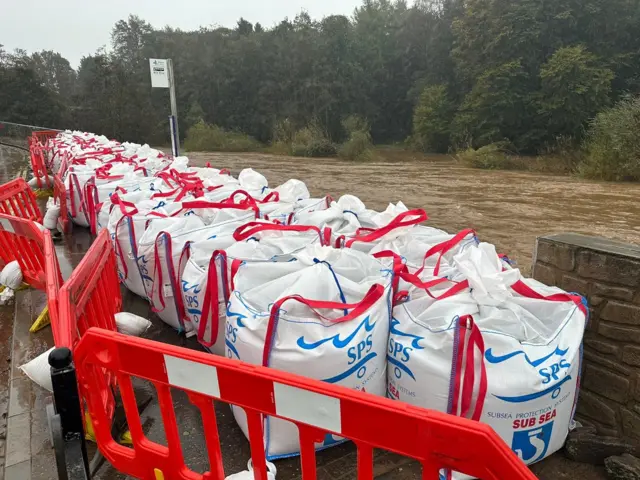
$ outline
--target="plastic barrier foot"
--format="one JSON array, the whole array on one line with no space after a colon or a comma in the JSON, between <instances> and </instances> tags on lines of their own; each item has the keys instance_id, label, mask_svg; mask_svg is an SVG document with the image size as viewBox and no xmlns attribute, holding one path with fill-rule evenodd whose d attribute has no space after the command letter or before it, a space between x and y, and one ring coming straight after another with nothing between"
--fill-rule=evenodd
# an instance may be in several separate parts
<instances>
[{"instance_id":1,"label":"plastic barrier foot","mask_svg":"<svg viewBox=\"0 0 640 480\"><path fill-rule=\"evenodd\" d=\"M119 439L119 443L126 445L131 445L133 444L130 432L127 426L125 411L122 403L118 400L113 419L111 435L115 439ZM105 459L98 449L90 462L89 471L93 477L104 463ZM138 411L141 415L153 398L145 394L137 399ZM87 426L87 434L86 439L95 442L95 438L89 438L89 433L93 436L93 427L91 422L91 418L87 412L84 419Z\"/></svg>"},{"instance_id":2,"label":"plastic barrier foot","mask_svg":"<svg viewBox=\"0 0 640 480\"><path fill-rule=\"evenodd\" d=\"M56 348L49 356L49 363L51 367L51 375L54 403L47 405L47 413L52 443L54 447L59 480L83 480L90 479L88 459L84 437L83 426L77 382L71 351L67 348Z\"/></svg>"},{"instance_id":3,"label":"plastic barrier foot","mask_svg":"<svg viewBox=\"0 0 640 480\"><path fill-rule=\"evenodd\" d=\"M47 304L40 314L31 326L29 330L30 333L34 333L37 332L50 324L51 322L49 315L49 310Z\"/></svg>"},{"instance_id":4,"label":"plastic barrier foot","mask_svg":"<svg viewBox=\"0 0 640 480\"><path fill-rule=\"evenodd\" d=\"M48 198L54 195L53 190L54 189L36 189L38 190L34 190L34 195L35 193L36 198Z\"/></svg>"}]
</instances>

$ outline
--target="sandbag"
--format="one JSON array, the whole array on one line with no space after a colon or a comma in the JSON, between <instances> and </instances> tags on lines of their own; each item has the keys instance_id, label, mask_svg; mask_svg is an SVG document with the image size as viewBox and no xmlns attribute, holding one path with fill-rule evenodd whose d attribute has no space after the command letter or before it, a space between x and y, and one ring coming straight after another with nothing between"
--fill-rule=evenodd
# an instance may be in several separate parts
<instances>
[{"instance_id":1,"label":"sandbag","mask_svg":"<svg viewBox=\"0 0 640 480\"><path fill-rule=\"evenodd\" d=\"M149 320L134 314L127 312L120 312L115 314L115 320L117 329L119 333L135 336L141 336L150 328L152 324Z\"/></svg>"},{"instance_id":2,"label":"sandbag","mask_svg":"<svg viewBox=\"0 0 640 480\"><path fill-rule=\"evenodd\" d=\"M263 262L290 261L293 253L313 244L322 243L321 232L316 227L302 227L286 226L265 222L252 222L239 227L226 235L219 235L215 238L191 243L184 247L179 267L186 316L197 333L198 341L213 354L225 355L224 329L226 318L226 307L236 267L243 262Z\"/></svg>"},{"instance_id":3,"label":"sandbag","mask_svg":"<svg viewBox=\"0 0 640 480\"><path fill-rule=\"evenodd\" d=\"M587 317L582 298L522 277L517 269L505 269L493 245L481 244L466 248L454 257L454 266L466 280L460 283L437 280L420 284L409 294L409 301L394 307L388 350L388 383L390 396L411 404L473 419L489 424L526 464L544 459L562 447L572 422L579 387L582 339Z\"/></svg>"},{"instance_id":4,"label":"sandbag","mask_svg":"<svg viewBox=\"0 0 640 480\"><path fill-rule=\"evenodd\" d=\"M41 387L51 392L53 391L51 379L51 368L48 361L49 355L54 349L55 347L52 348L41 354L25 364L19 367L23 372L24 374Z\"/></svg>"},{"instance_id":5,"label":"sandbag","mask_svg":"<svg viewBox=\"0 0 640 480\"><path fill-rule=\"evenodd\" d=\"M246 471L243 471L226 477L225 480L254 480L254 474L253 465L251 460L249 460ZM266 462L267 470L267 480L275 480L276 476L277 470L274 464L270 462Z\"/></svg>"},{"instance_id":6,"label":"sandbag","mask_svg":"<svg viewBox=\"0 0 640 480\"><path fill-rule=\"evenodd\" d=\"M18 289L21 285L23 280L23 275L20 267L19 262L14 260L5 266L0 273L0 284L1 284L10 289L14 290Z\"/></svg>"},{"instance_id":7,"label":"sandbag","mask_svg":"<svg viewBox=\"0 0 640 480\"><path fill-rule=\"evenodd\" d=\"M357 251L312 246L292 255L293 262L250 262L240 265L234 279L234 288L228 306L225 336L228 357L313 378L378 395L386 395L386 355L392 288L392 263L385 259L379 260ZM294 424L268 416L265 425L266 456L268 460L299 454L297 429ZM244 433L249 435L243 409L233 408L234 415ZM320 449L341 443L343 439L328 434L324 440L316 445Z\"/></svg>"},{"instance_id":8,"label":"sandbag","mask_svg":"<svg viewBox=\"0 0 640 480\"><path fill-rule=\"evenodd\" d=\"M61 209L60 205L56 204L55 200L51 197L47 200L46 211L43 221L44 227L50 230L54 230L57 229L58 217L59 219Z\"/></svg>"}]
</instances>

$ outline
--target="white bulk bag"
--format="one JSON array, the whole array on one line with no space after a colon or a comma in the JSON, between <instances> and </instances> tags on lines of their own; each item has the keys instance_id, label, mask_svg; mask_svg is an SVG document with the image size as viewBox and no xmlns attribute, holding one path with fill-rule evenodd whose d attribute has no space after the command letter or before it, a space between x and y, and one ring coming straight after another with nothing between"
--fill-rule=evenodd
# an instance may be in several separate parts
<instances>
[{"instance_id":1,"label":"white bulk bag","mask_svg":"<svg viewBox=\"0 0 640 480\"><path fill-rule=\"evenodd\" d=\"M335 244L338 247L343 246L368 253L372 251L376 244L382 241L388 242L404 234L411 232L419 224L427 220L426 212L422 209L406 210L398 214L394 218L393 213L388 213L396 209L391 207L384 212L379 214L371 215L365 220L361 214L357 219L363 226L361 229L357 230L354 235L341 236L336 239Z\"/></svg>"},{"instance_id":2,"label":"white bulk bag","mask_svg":"<svg viewBox=\"0 0 640 480\"><path fill-rule=\"evenodd\" d=\"M214 354L224 355L224 329L226 317L226 305L236 269L243 262L263 262L290 261L293 253L310 245L321 243L320 230L314 227L294 227L262 222L252 222L237 228L232 234L189 244L185 246L180 264L182 292L186 315L197 334L199 342Z\"/></svg>"},{"instance_id":3,"label":"white bulk bag","mask_svg":"<svg viewBox=\"0 0 640 480\"><path fill-rule=\"evenodd\" d=\"M334 249L330 247L311 246L293 255L294 262L249 262L240 266L235 276L235 289L231 296L227 312L226 338L227 356L253 364L262 365L383 396L386 389L386 355L392 288L391 261L377 259L357 251ZM265 420L265 450L268 460L299 454L298 430L294 424L268 416ZM242 409L233 407L233 412L243 432L248 435L246 417ZM329 436L316 447L320 449L340 443L342 439Z\"/></svg>"},{"instance_id":4,"label":"white bulk bag","mask_svg":"<svg viewBox=\"0 0 640 480\"><path fill-rule=\"evenodd\" d=\"M450 295L451 289L460 285L451 283L439 284L431 288L428 295L418 289L411 292L410 300L394 308L389 342L388 359L389 396L422 407L468 417L489 424L525 463L529 464L543 459L561 448L567 436L574 412L579 385L582 339L587 317L582 298L532 280L522 279L518 270L505 270L493 246L482 244L468 247L454 257L454 263L471 287Z\"/></svg>"},{"instance_id":5,"label":"white bulk bag","mask_svg":"<svg viewBox=\"0 0 640 480\"><path fill-rule=\"evenodd\" d=\"M234 242L233 238L227 235L241 225L254 218L254 214L244 210L230 208L218 210L218 217L222 220L206 225L201 220L199 225L187 226L186 222L182 229L174 222L165 229L156 230L159 226L163 226L164 222L154 222L143 235L139 244L139 263L149 256L153 256L149 278L144 278L145 287L150 302L154 310L163 321L180 331L186 330L188 334L192 329L190 323L184 321L184 309L181 290L182 281L179 277L180 259L183 248L187 243L215 239L218 235L225 236L230 239L219 248L224 248ZM184 218L190 219L199 217L192 215Z\"/></svg>"}]
</instances>

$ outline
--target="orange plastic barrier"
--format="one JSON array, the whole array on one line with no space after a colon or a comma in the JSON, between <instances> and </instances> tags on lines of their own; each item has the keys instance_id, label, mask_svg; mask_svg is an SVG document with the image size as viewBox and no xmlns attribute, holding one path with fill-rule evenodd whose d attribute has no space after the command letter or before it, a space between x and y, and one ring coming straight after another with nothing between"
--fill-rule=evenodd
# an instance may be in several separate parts
<instances>
[{"instance_id":1,"label":"orange plastic barrier","mask_svg":"<svg viewBox=\"0 0 640 480\"><path fill-rule=\"evenodd\" d=\"M108 233L105 228L97 237L79 264L60 290L59 297L60 321L53 325L57 347L69 347L72 351L82 335L91 327L97 327L116 332L114 314L120 312L122 304L122 297L117 274L115 253Z\"/></svg>"},{"instance_id":2,"label":"orange plastic barrier","mask_svg":"<svg viewBox=\"0 0 640 480\"><path fill-rule=\"evenodd\" d=\"M380 448L418 460L423 466L423 479L438 479L440 469L449 469L487 480L530 480L536 478L489 426L462 418L422 409L399 402L311 379L183 348L93 328L84 335L74 354L78 380L87 402L100 452L120 471L140 479L221 480L225 479L213 398L244 408L247 415L252 459L257 479L267 480L263 439L263 415L276 416L293 422L298 426L301 448L302 479L316 479L316 463L314 442L322 440L329 433L353 440L358 450L358 479L373 479L373 448ZM210 470L203 474L192 471L185 464L171 393L171 387L186 391L192 403L198 407L202 417ZM144 435L131 380L132 375L152 382L157 392L168 446L153 443ZM110 417L103 407L100 394L111 389L102 373L106 369L116 376L133 442L133 449L120 445L112 438Z\"/></svg>"},{"instance_id":3,"label":"orange plastic barrier","mask_svg":"<svg viewBox=\"0 0 640 480\"><path fill-rule=\"evenodd\" d=\"M39 189L48 188L52 187L49 180L48 171L46 164L44 152L44 147L38 144L32 144L30 147L30 155L31 165L34 177L37 179L37 185Z\"/></svg>"},{"instance_id":4,"label":"orange plastic barrier","mask_svg":"<svg viewBox=\"0 0 640 480\"><path fill-rule=\"evenodd\" d=\"M60 175L57 174L53 176L54 182L53 188L54 192L54 198L60 207L60 214L58 219L58 223L61 228L62 232L66 234L70 232L72 227L72 224L69 218L66 194L66 188Z\"/></svg>"},{"instance_id":5,"label":"orange plastic barrier","mask_svg":"<svg viewBox=\"0 0 640 480\"><path fill-rule=\"evenodd\" d=\"M43 217L36 200L35 195L24 179L18 178L0 186L0 213L38 222L42 223Z\"/></svg>"},{"instance_id":6,"label":"orange plastic barrier","mask_svg":"<svg viewBox=\"0 0 640 480\"><path fill-rule=\"evenodd\" d=\"M96 327L113 332L117 331L114 314L120 312L122 304L122 297L117 274L115 253L108 233L105 228L98 236L71 275L59 290L58 303L58 319L51 322L56 347L66 347L73 351L81 338L89 328ZM99 392L103 414L107 414L111 420L115 410L115 399L112 390L106 389ZM96 370L95 374L101 376L106 385L114 385L115 379L112 373ZM86 399L88 392L80 388L80 395Z\"/></svg>"},{"instance_id":7,"label":"orange plastic barrier","mask_svg":"<svg viewBox=\"0 0 640 480\"><path fill-rule=\"evenodd\" d=\"M59 309L58 305L59 299L59 294L63 281L61 274L56 252L49 230L44 230L44 237L45 270L46 276L46 291L49 316L53 332L55 345L59 344L60 339L58 337L60 331L56 328L59 324Z\"/></svg>"},{"instance_id":8,"label":"orange plastic barrier","mask_svg":"<svg viewBox=\"0 0 640 480\"><path fill-rule=\"evenodd\" d=\"M5 264L15 260L19 263L25 281L35 288L42 290L46 289L44 246L44 234L32 221L0 213L0 256Z\"/></svg>"}]
</instances>

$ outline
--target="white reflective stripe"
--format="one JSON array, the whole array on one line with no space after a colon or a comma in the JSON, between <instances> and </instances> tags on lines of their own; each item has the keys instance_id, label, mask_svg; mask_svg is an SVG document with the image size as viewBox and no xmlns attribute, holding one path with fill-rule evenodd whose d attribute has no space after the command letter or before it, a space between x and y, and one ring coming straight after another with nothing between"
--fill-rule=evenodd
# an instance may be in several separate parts
<instances>
[{"instance_id":1,"label":"white reflective stripe","mask_svg":"<svg viewBox=\"0 0 640 480\"><path fill-rule=\"evenodd\" d=\"M193 391L218 398L220 398L220 391L216 367L178 358L168 355L164 355L167 376L169 383L173 386Z\"/></svg>"},{"instance_id":2,"label":"white reflective stripe","mask_svg":"<svg viewBox=\"0 0 640 480\"><path fill-rule=\"evenodd\" d=\"M4 230L13 233L15 233L15 231L12 224L11 224L10 220L2 218L0 218L0 224Z\"/></svg>"},{"instance_id":3,"label":"white reflective stripe","mask_svg":"<svg viewBox=\"0 0 640 480\"><path fill-rule=\"evenodd\" d=\"M341 426L341 419L340 400L336 398L281 384L274 382L274 389L276 408L276 413L280 416L294 420L323 429L338 433L342 433Z\"/></svg>"}]
</instances>

